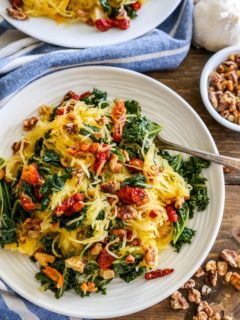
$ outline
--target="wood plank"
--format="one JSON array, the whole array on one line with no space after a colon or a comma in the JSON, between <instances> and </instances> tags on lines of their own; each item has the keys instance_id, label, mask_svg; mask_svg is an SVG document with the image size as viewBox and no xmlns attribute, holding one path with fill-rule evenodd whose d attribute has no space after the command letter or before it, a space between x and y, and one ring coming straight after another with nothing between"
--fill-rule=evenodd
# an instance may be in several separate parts
<instances>
[{"instance_id":1,"label":"wood plank","mask_svg":"<svg viewBox=\"0 0 240 320\"><path fill-rule=\"evenodd\" d=\"M240 234L240 216L239 212L240 204L240 186L226 186L226 197L224 218L216 241L206 261L217 258L222 249L227 248L237 250L239 250L239 243L233 238L232 233L234 229L238 226ZM118 320L176 320L191 319L196 308L193 306L190 311L185 312L185 311L172 310L169 303L169 298L152 307L132 315L116 318ZM232 313L234 317L233 320L240 320L240 313L239 309L240 301L240 292L238 292L232 287L223 283L220 279L216 288L210 294L207 300L210 303L218 305L223 304L224 309ZM203 284L203 279L198 279L197 284L201 287ZM240 272L239 268L237 272Z\"/></svg>"}]
</instances>

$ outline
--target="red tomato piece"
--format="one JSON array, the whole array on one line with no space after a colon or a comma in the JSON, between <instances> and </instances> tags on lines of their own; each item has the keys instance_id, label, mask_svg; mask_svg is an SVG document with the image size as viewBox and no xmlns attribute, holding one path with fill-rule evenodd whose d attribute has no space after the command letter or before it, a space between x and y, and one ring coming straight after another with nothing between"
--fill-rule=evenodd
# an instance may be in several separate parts
<instances>
[{"instance_id":1,"label":"red tomato piece","mask_svg":"<svg viewBox=\"0 0 240 320\"><path fill-rule=\"evenodd\" d=\"M108 30L113 27L114 23L113 25L113 20L109 18L100 18L102 19L98 19L95 21L95 25L100 31L104 32Z\"/></svg>"},{"instance_id":2,"label":"red tomato piece","mask_svg":"<svg viewBox=\"0 0 240 320\"><path fill-rule=\"evenodd\" d=\"M149 214L149 217L154 218L156 218L158 216L158 212L157 214L156 210L151 210Z\"/></svg>"},{"instance_id":3,"label":"red tomato piece","mask_svg":"<svg viewBox=\"0 0 240 320\"><path fill-rule=\"evenodd\" d=\"M127 186L122 188L118 191L118 196L121 202L131 204L142 205L148 202L149 200L149 198L147 194L143 189L136 187L131 187Z\"/></svg>"},{"instance_id":4,"label":"red tomato piece","mask_svg":"<svg viewBox=\"0 0 240 320\"><path fill-rule=\"evenodd\" d=\"M130 24L130 19L128 18L122 18L124 19L114 20L114 26L122 30L125 30L129 28Z\"/></svg>"},{"instance_id":5,"label":"red tomato piece","mask_svg":"<svg viewBox=\"0 0 240 320\"><path fill-rule=\"evenodd\" d=\"M29 184L34 186L38 186L42 184L42 182L40 174L39 175L37 164L33 163L31 163L23 169L22 175L21 179L25 181Z\"/></svg>"},{"instance_id":6,"label":"red tomato piece","mask_svg":"<svg viewBox=\"0 0 240 320\"><path fill-rule=\"evenodd\" d=\"M134 11L138 11L141 7L141 3L138 1L134 3L131 5L131 6Z\"/></svg>"},{"instance_id":7,"label":"red tomato piece","mask_svg":"<svg viewBox=\"0 0 240 320\"><path fill-rule=\"evenodd\" d=\"M87 91L83 93L79 96L79 100L82 100L90 96L91 94L91 92L89 91Z\"/></svg>"},{"instance_id":8,"label":"red tomato piece","mask_svg":"<svg viewBox=\"0 0 240 320\"><path fill-rule=\"evenodd\" d=\"M169 207L166 207L166 212L167 210L168 217L171 222L177 222L178 218L178 216L175 209L174 210L171 206L167 206Z\"/></svg>"},{"instance_id":9,"label":"red tomato piece","mask_svg":"<svg viewBox=\"0 0 240 320\"><path fill-rule=\"evenodd\" d=\"M111 266L114 260L114 257L109 254L106 250L107 249L103 249L100 254L98 260L99 266L103 269L105 269Z\"/></svg>"},{"instance_id":10,"label":"red tomato piece","mask_svg":"<svg viewBox=\"0 0 240 320\"><path fill-rule=\"evenodd\" d=\"M104 166L110 157L110 148L106 149L107 148L104 148L103 151L99 151L96 155L95 163L94 164L94 170L97 176L101 175L103 172ZM104 147L108 146L105 144L102 146Z\"/></svg>"},{"instance_id":11,"label":"red tomato piece","mask_svg":"<svg viewBox=\"0 0 240 320\"><path fill-rule=\"evenodd\" d=\"M23 193L21 191L19 195L19 196L22 206L25 211L31 211L35 209L35 205L31 198Z\"/></svg>"}]
</instances>

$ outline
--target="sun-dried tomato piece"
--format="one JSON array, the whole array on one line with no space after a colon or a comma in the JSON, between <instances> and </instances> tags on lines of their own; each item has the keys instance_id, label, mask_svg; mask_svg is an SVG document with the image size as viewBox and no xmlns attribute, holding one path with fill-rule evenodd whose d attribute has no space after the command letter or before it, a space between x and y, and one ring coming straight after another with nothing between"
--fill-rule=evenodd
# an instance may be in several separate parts
<instances>
[{"instance_id":1,"label":"sun-dried tomato piece","mask_svg":"<svg viewBox=\"0 0 240 320\"><path fill-rule=\"evenodd\" d=\"M154 219L155 218L159 215L158 214L156 210L151 210L149 214L149 217Z\"/></svg>"},{"instance_id":2,"label":"sun-dried tomato piece","mask_svg":"<svg viewBox=\"0 0 240 320\"><path fill-rule=\"evenodd\" d=\"M19 193L19 198L21 202L22 206L25 211L30 211L34 210L36 206L35 205L31 198L27 195L26 195L22 192Z\"/></svg>"},{"instance_id":3,"label":"sun-dried tomato piece","mask_svg":"<svg viewBox=\"0 0 240 320\"><path fill-rule=\"evenodd\" d=\"M109 148L107 144L103 144L103 149L96 154L96 157L94 165L94 169L96 176L100 176L103 172L104 167L106 163L110 157L110 145Z\"/></svg>"},{"instance_id":4,"label":"sun-dried tomato piece","mask_svg":"<svg viewBox=\"0 0 240 320\"><path fill-rule=\"evenodd\" d=\"M23 169L21 179L25 181L29 184L33 186L38 186L42 184L41 176L40 175L38 171L38 167L37 164L33 163L31 163Z\"/></svg>"},{"instance_id":5,"label":"sun-dried tomato piece","mask_svg":"<svg viewBox=\"0 0 240 320\"><path fill-rule=\"evenodd\" d=\"M141 3L138 1L134 3L131 5L131 7L134 11L138 11L141 7Z\"/></svg>"},{"instance_id":6,"label":"sun-dried tomato piece","mask_svg":"<svg viewBox=\"0 0 240 320\"><path fill-rule=\"evenodd\" d=\"M174 273L174 269L167 268L165 269L158 269L154 271L152 271L145 273L145 279L148 280L156 279L157 278L166 276L172 273L173 271Z\"/></svg>"},{"instance_id":7,"label":"sun-dried tomato piece","mask_svg":"<svg viewBox=\"0 0 240 320\"><path fill-rule=\"evenodd\" d=\"M122 138L124 128L126 120L126 109L123 100L116 99L115 101L115 105L112 110L111 116L114 123L112 130L113 136L113 140L117 142L120 142Z\"/></svg>"},{"instance_id":8,"label":"sun-dried tomato piece","mask_svg":"<svg viewBox=\"0 0 240 320\"><path fill-rule=\"evenodd\" d=\"M166 212L167 210L168 217L171 222L177 222L178 218L178 216L175 209L170 206L169 206L167 207L166 208Z\"/></svg>"},{"instance_id":9,"label":"sun-dried tomato piece","mask_svg":"<svg viewBox=\"0 0 240 320\"><path fill-rule=\"evenodd\" d=\"M79 95L77 95L74 91L70 91L64 96L64 100L75 99L73 100L78 100L79 99Z\"/></svg>"},{"instance_id":10,"label":"sun-dried tomato piece","mask_svg":"<svg viewBox=\"0 0 240 320\"><path fill-rule=\"evenodd\" d=\"M95 25L100 31L104 32L108 30L114 26L114 24L113 19L107 18L100 18L102 19L98 19L95 21Z\"/></svg>"},{"instance_id":11,"label":"sun-dried tomato piece","mask_svg":"<svg viewBox=\"0 0 240 320\"><path fill-rule=\"evenodd\" d=\"M131 166L128 166L129 171L133 172L134 173L142 172L143 170L144 163L141 159L135 158L133 159L132 159L127 163Z\"/></svg>"},{"instance_id":12,"label":"sun-dried tomato piece","mask_svg":"<svg viewBox=\"0 0 240 320\"><path fill-rule=\"evenodd\" d=\"M149 198L146 192L146 191L141 188L135 187L125 186L119 190L117 194L121 202L125 203L138 205L142 205L148 202L149 200Z\"/></svg>"},{"instance_id":13,"label":"sun-dried tomato piece","mask_svg":"<svg viewBox=\"0 0 240 320\"><path fill-rule=\"evenodd\" d=\"M78 193L64 200L61 205L58 206L55 211L55 214L58 216L64 215L69 217L75 213L80 211L85 205L83 202L84 198L84 195L80 193Z\"/></svg>"},{"instance_id":14,"label":"sun-dried tomato piece","mask_svg":"<svg viewBox=\"0 0 240 320\"><path fill-rule=\"evenodd\" d=\"M130 24L130 19L128 18L125 18L121 19L115 19L114 22L114 26L122 30L125 30L129 28Z\"/></svg>"},{"instance_id":15,"label":"sun-dried tomato piece","mask_svg":"<svg viewBox=\"0 0 240 320\"><path fill-rule=\"evenodd\" d=\"M91 92L89 91L87 91L83 93L79 96L79 100L83 100L91 95Z\"/></svg>"},{"instance_id":16,"label":"sun-dried tomato piece","mask_svg":"<svg viewBox=\"0 0 240 320\"><path fill-rule=\"evenodd\" d=\"M103 249L100 254L98 260L99 266L103 269L105 269L111 266L114 260L114 257L109 254L106 249Z\"/></svg>"}]
</instances>

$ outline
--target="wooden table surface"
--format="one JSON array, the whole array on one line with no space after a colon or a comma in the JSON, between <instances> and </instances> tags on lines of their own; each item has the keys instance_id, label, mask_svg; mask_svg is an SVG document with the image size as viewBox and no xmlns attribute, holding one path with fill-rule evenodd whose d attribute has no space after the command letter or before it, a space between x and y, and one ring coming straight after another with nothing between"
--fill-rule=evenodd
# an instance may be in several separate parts
<instances>
[{"instance_id":1,"label":"wooden table surface","mask_svg":"<svg viewBox=\"0 0 240 320\"><path fill-rule=\"evenodd\" d=\"M232 131L218 124L210 115L205 108L201 99L199 88L199 81L201 72L204 65L211 55L209 52L192 48L186 59L177 70L169 71L159 71L147 73L149 76L164 83L175 91L187 101L196 111L205 123L210 131L214 139L221 154L240 158L240 133ZM213 258L217 258L221 250L225 248L234 249L239 249L239 243L234 239L232 234L237 231L240 239L240 174L233 172L225 174L226 192L225 207L224 216L219 234L215 243L207 259ZM196 309L192 308L186 312L173 310L170 308L169 299L167 299L162 302L152 307L128 316L117 318L115 319L119 320L173 320L192 319L193 314ZM234 320L240 320L240 293L229 285L225 285L219 281L217 288L213 290L209 296L208 301L217 305L222 304L225 309L232 313Z\"/></svg>"}]
</instances>

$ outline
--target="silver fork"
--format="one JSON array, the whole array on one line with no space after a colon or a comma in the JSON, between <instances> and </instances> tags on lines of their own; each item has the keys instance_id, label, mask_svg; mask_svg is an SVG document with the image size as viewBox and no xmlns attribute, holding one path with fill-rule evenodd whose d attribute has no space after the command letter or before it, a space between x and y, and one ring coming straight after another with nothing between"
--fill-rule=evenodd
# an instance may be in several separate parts
<instances>
[{"instance_id":1,"label":"silver fork","mask_svg":"<svg viewBox=\"0 0 240 320\"><path fill-rule=\"evenodd\" d=\"M158 135L156 135L156 137L154 141L156 145L159 149L162 149L178 151L198 157L227 167L240 171L240 159L224 156L210 153L203 151L193 149L186 147L167 141L163 139Z\"/></svg>"}]
</instances>

